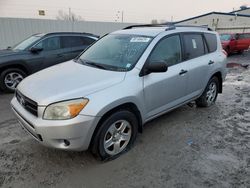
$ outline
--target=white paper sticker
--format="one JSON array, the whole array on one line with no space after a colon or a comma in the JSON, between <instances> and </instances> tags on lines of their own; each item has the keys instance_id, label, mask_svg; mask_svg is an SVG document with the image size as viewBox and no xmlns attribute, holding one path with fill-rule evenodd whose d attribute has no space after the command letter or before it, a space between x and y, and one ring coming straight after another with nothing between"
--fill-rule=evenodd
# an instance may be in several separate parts
<instances>
[{"instance_id":1,"label":"white paper sticker","mask_svg":"<svg viewBox=\"0 0 250 188\"><path fill-rule=\"evenodd\" d=\"M132 38L131 38L130 42L149 42L150 40L150 38L144 37L134 37Z\"/></svg>"},{"instance_id":2,"label":"white paper sticker","mask_svg":"<svg viewBox=\"0 0 250 188\"><path fill-rule=\"evenodd\" d=\"M192 39L193 48L196 49L197 49L197 45L195 39Z\"/></svg>"},{"instance_id":3,"label":"white paper sticker","mask_svg":"<svg viewBox=\"0 0 250 188\"><path fill-rule=\"evenodd\" d=\"M130 68L131 66L131 64L127 64L126 67L126 68Z\"/></svg>"}]
</instances>

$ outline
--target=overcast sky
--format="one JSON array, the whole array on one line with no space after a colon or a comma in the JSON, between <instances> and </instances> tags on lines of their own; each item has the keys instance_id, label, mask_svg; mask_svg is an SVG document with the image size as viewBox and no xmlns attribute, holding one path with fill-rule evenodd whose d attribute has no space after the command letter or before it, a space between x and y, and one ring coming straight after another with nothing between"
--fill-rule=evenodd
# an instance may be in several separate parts
<instances>
[{"instance_id":1,"label":"overcast sky","mask_svg":"<svg viewBox=\"0 0 250 188\"><path fill-rule=\"evenodd\" d=\"M32 0L0 0L0 17L15 17L40 18L55 19L60 9L68 13L70 7L72 12L80 16L87 21L114 21L116 20L121 21L121 11L124 11L124 22L149 22L154 19L170 21L172 16L174 21L176 21L213 11L228 12L232 11L234 9L238 9L241 5L245 4L250 6L250 0L102 0ZM38 16L38 9L45 10L45 16Z\"/></svg>"}]
</instances>

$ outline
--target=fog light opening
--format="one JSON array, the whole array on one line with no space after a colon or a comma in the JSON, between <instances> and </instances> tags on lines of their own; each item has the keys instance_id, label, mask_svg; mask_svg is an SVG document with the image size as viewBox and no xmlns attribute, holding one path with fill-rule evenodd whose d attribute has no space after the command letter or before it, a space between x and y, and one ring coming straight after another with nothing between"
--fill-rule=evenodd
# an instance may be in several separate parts
<instances>
[{"instance_id":1,"label":"fog light opening","mask_svg":"<svg viewBox=\"0 0 250 188\"><path fill-rule=\"evenodd\" d=\"M62 140L64 141L64 145L67 146L71 145L70 144L70 141L66 140Z\"/></svg>"}]
</instances>

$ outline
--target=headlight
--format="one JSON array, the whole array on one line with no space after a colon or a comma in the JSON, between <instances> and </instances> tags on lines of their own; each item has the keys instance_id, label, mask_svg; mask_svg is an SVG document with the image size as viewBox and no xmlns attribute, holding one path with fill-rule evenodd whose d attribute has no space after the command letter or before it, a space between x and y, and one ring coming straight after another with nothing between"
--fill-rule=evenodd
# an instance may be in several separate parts
<instances>
[{"instance_id":1,"label":"headlight","mask_svg":"<svg viewBox=\"0 0 250 188\"><path fill-rule=\"evenodd\" d=\"M43 119L50 120L64 120L73 118L77 116L80 112L87 104L89 100L87 99L74 99L76 100L71 100L52 104L47 107L46 108L43 117Z\"/></svg>"}]
</instances>

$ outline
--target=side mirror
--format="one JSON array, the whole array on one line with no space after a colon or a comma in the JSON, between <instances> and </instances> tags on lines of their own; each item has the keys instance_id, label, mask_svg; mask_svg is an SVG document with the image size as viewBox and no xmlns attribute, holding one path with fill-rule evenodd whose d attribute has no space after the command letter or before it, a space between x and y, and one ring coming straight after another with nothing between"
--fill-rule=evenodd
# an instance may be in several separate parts
<instances>
[{"instance_id":1,"label":"side mirror","mask_svg":"<svg viewBox=\"0 0 250 188\"><path fill-rule=\"evenodd\" d=\"M37 47L34 47L30 48L30 51L33 53L37 53L43 50L43 48Z\"/></svg>"},{"instance_id":2,"label":"side mirror","mask_svg":"<svg viewBox=\"0 0 250 188\"><path fill-rule=\"evenodd\" d=\"M168 67L166 63L164 62L152 62L148 64L140 74L140 76L142 76L147 75L151 73L155 73L166 72L168 69Z\"/></svg>"},{"instance_id":3,"label":"side mirror","mask_svg":"<svg viewBox=\"0 0 250 188\"><path fill-rule=\"evenodd\" d=\"M235 40L238 40L239 38L239 34L236 34L235 36Z\"/></svg>"}]
</instances>

